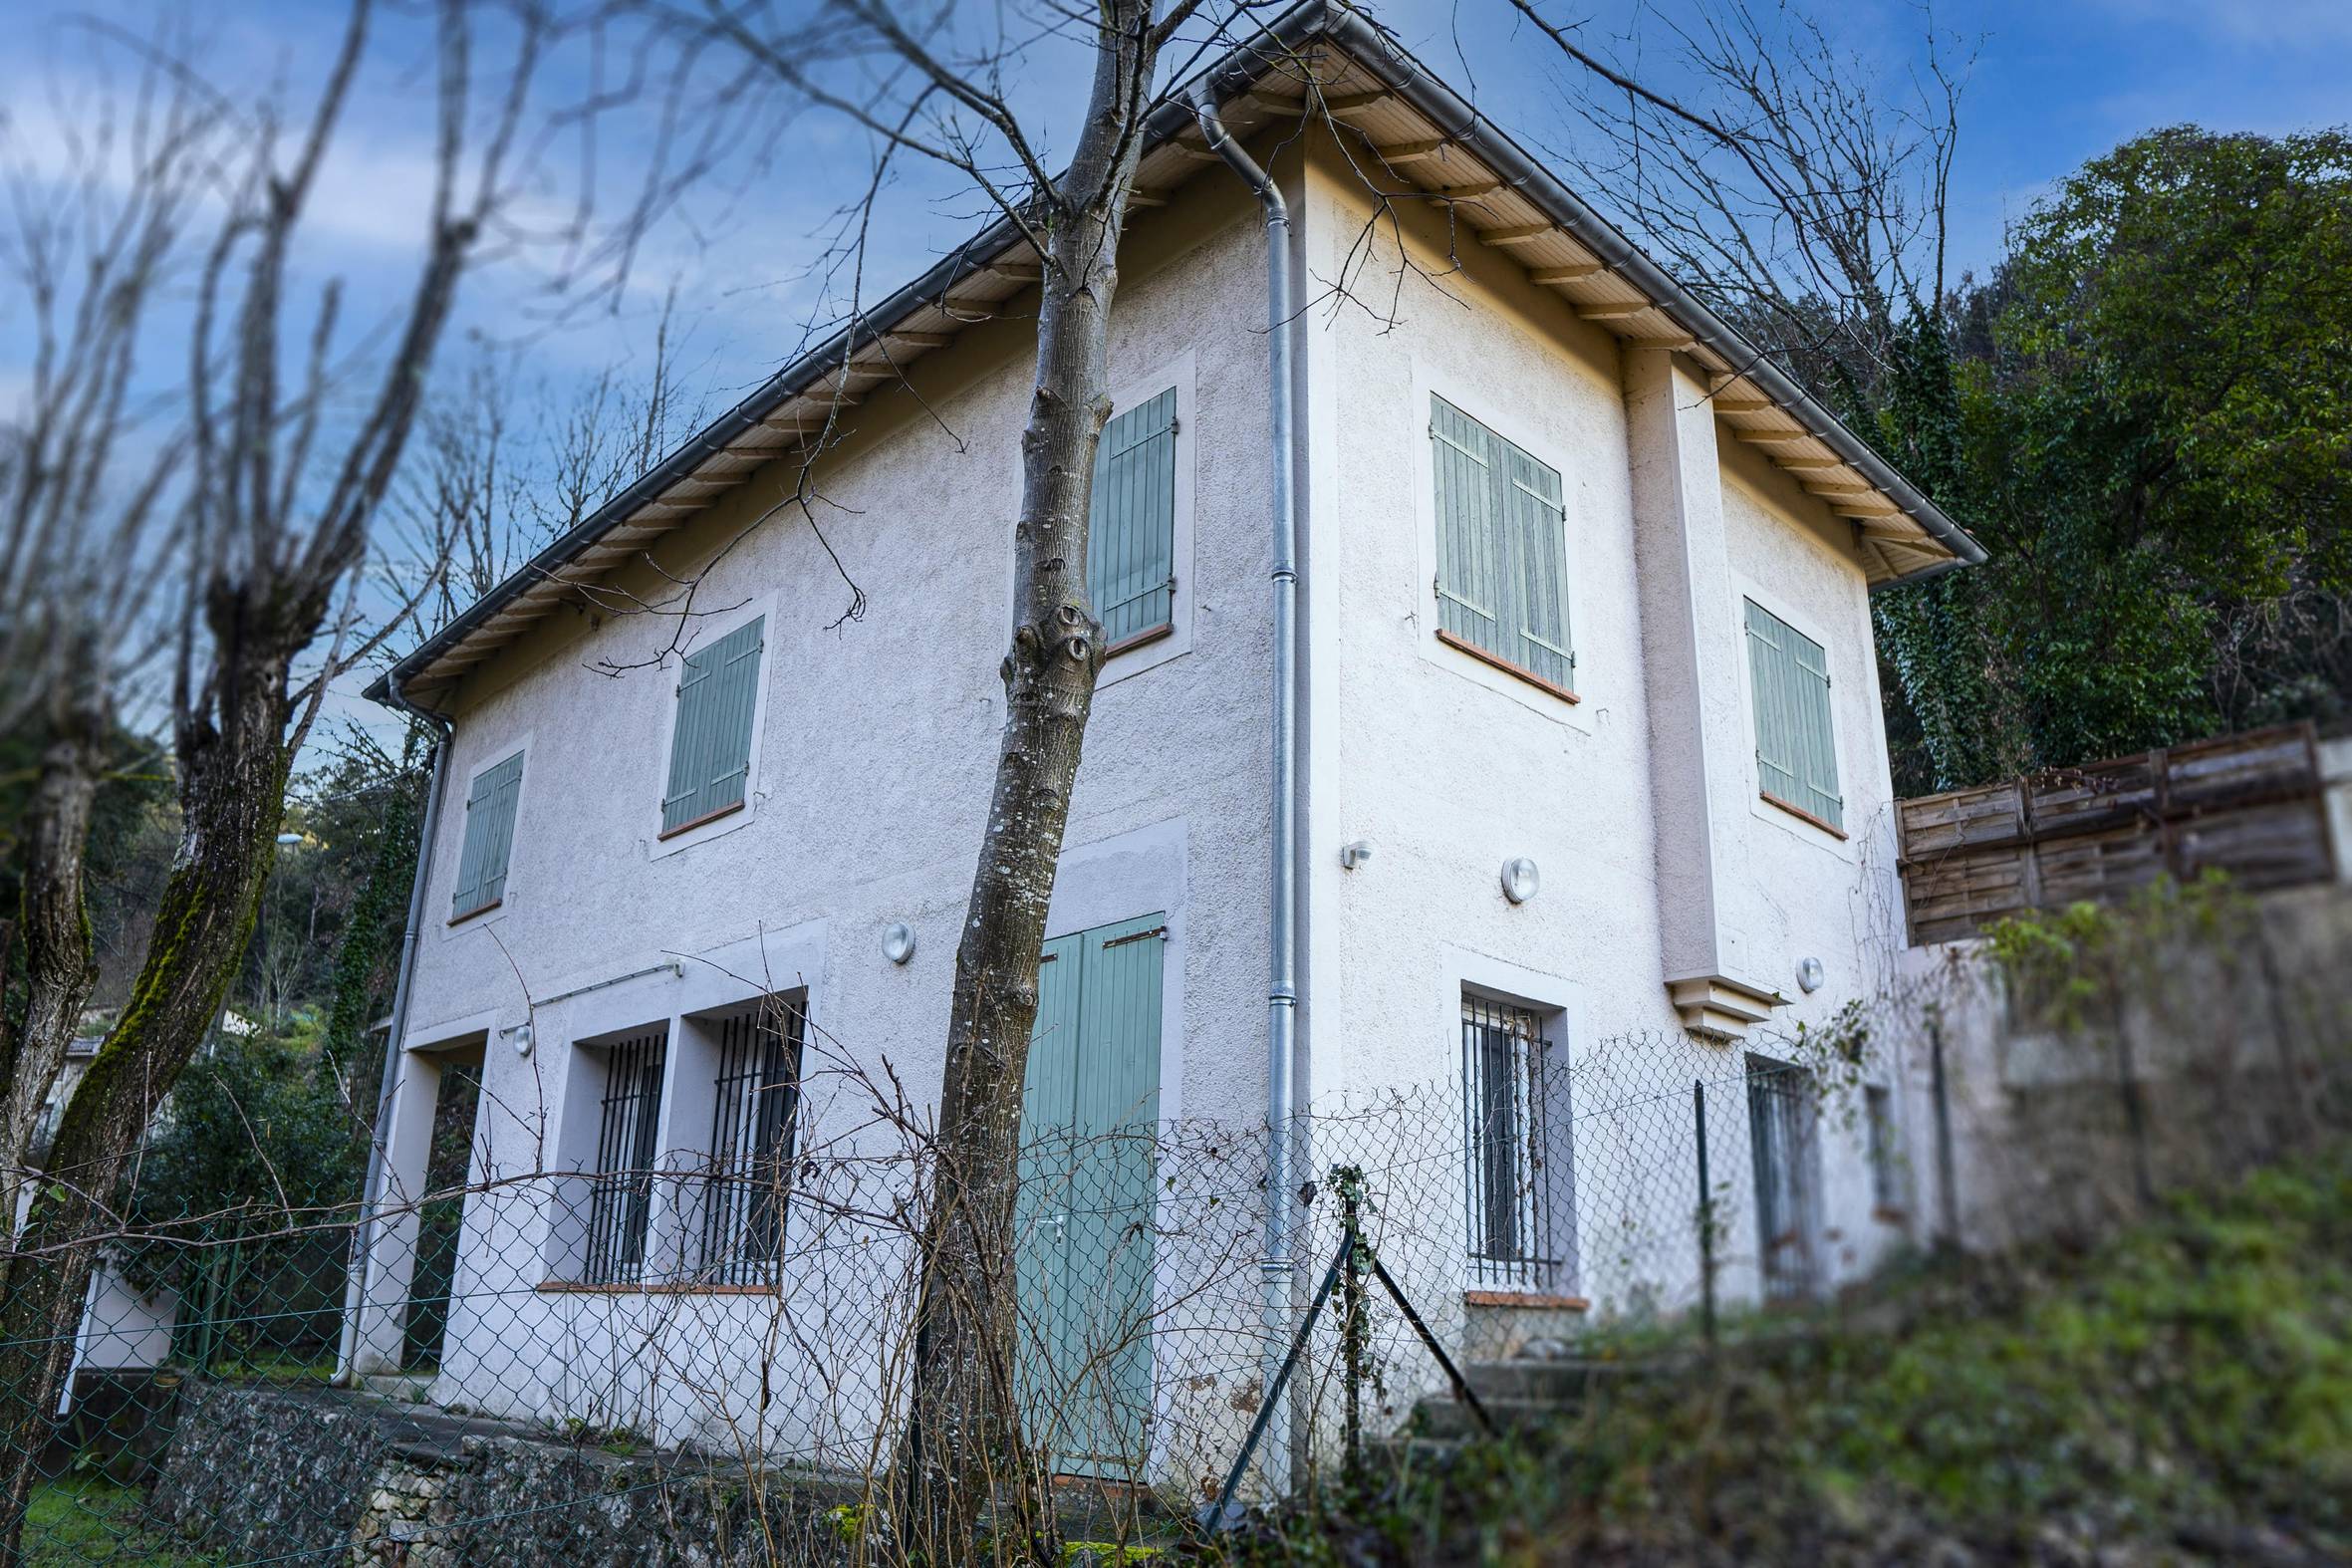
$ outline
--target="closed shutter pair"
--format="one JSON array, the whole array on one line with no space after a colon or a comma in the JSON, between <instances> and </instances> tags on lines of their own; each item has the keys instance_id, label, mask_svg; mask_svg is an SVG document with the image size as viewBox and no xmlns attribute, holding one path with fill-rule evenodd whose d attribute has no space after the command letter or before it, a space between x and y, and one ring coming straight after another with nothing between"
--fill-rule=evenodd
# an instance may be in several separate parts
<instances>
[{"instance_id":1,"label":"closed shutter pair","mask_svg":"<svg viewBox=\"0 0 2352 1568\"><path fill-rule=\"evenodd\" d=\"M477 775L467 797L465 829L450 919L455 920L496 907L503 899L525 755L521 751Z\"/></svg>"},{"instance_id":2,"label":"closed shutter pair","mask_svg":"<svg viewBox=\"0 0 2352 1568\"><path fill-rule=\"evenodd\" d=\"M1745 612L1755 715L1756 749L1761 794L1843 831L1842 800L1839 792L1825 648L1749 600Z\"/></svg>"},{"instance_id":3,"label":"closed shutter pair","mask_svg":"<svg viewBox=\"0 0 2352 1568\"><path fill-rule=\"evenodd\" d=\"M1436 484L1439 628L1444 633L1563 691L1573 691L1575 663L1569 626L1562 475L1442 399L1434 397L1430 427Z\"/></svg>"},{"instance_id":4,"label":"closed shutter pair","mask_svg":"<svg viewBox=\"0 0 2352 1568\"><path fill-rule=\"evenodd\" d=\"M661 833L666 836L739 807L744 801L764 640L764 616L753 621L682 659L667 786L662 799Z\"/></svg>"}]
</instances>

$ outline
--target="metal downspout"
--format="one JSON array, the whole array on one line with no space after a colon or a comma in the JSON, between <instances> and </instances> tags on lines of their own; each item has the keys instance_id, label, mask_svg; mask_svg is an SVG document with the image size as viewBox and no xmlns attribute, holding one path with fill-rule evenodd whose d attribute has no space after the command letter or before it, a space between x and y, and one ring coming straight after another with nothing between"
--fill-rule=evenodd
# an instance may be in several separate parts
<instances>
[{"instance_id":1,"label":"metal downspout","mask_svg":"<svg viewBox=\"0 0 2352 1568\"><path fill-rule=\"evenodd\" d=\"M396 683L387 681L383 701L422 723L435 733L425 807L420 823L416 864L412 875L377 1108L373 1122L361 1211L348 1272L335 1382L338 1386L355 1386L360 1318L364 1307L386 1151L385 1121L396 1086L415 963L427 873L445 786L452 727L447 717L414 706L399 693Z\"/></svg>"},{"instance_id":2,"label":"metal downspout","mask_svg":"<svg viewBox=\"0 0 2352 1568\"><path fill-rule=\"evenodd\" d=\"M1291 330L1295 312L1290 256L1290 219L1285 200L1271 177L1227 134L1208 89L1195 98L1195 117L1208 145L1248 184L1263 208L1267 233L1270 489L1272 536L1273 644L1267 1106L1268 1170L1265 1251L1260 1266L1267 1325L1262 1398L1271 1398L1287 1342L1292 1305L1292 1177L1290 1154L1297 1005L1296 905L1298 633ZM1289 1492L1291 1441L1287 1410L1272 1410L1266 1444L1266 1475L1276 1497Z\"/></svg>"}]
</instances>

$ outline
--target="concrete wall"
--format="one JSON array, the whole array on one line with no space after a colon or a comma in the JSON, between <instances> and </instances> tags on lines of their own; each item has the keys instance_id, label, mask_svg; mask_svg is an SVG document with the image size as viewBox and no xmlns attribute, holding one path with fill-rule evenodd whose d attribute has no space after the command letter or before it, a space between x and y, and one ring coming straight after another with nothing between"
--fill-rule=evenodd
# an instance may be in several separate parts
<instances>
[{"instance_id":1,"label":"concrete wall","mask_svg":"<svg viewBox=\"0 0 2352 1568\"><path fill-rule=\"evenodd\" d=\"M2018 997L1985 944L1973 939L1912 949L1906 955L1907 1026L1922 1040L1940 1040L1945 1078L1940 1097L1926 1044L1911 1057L1912 1122L1925 1132L1912 1165L1932 1231L1971 1250L1996 1250L2061 1232L2089 1239L2142 1211L2151 1196L2178 1185L2208 1185L2341 1132L2352 1103L2352 982L2341 957L2352 944L2352 887L2311 885L2204 907L2198 916L2140 922L2120 962L2085 961L2074 973L2080 996L2056 1008Z\"/></svg>"}]
</instances>

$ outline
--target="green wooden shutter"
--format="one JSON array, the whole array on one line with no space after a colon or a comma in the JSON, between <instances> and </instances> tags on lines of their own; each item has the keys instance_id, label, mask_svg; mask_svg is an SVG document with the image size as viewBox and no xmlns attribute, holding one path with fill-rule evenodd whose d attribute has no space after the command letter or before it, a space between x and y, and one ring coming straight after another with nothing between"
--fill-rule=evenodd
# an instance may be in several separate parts
<instances>
[{"instance_id":1,"label":"green wooden shutter","mask_svg":"<svg viewBox=\"0 0 2352 1568\"><path fill-rule=\"evenodd\" d=\"M1175 586L1176 390L1172 388L1112 419L1104 429L1097 453L1090 510L1089 594L1112 646L1171 624Z\"/></svg>"},{"instance_id":2,"label":"green wooden shutter","mask_svg":"<svg viewBox=\"0 0 2352 1568\"><path fill-rule=\"evenodd\" d=\"M1755 711L1756 747L1761 793L1808 813L1842 831L1842 800L1838 785L1829 675L1824 648L1749 600L1745 614Z\"/></svg>"},{"instance_id":3,"label":"green wooden shutter","mask_svg":"<svg viewBox=\"0 0 2352 1568\"><path fill-rule=\"evenodd\" d=\"M740 804L744 798L763 647L764 616L682 659L667 786L662 802L662 831L666 834Z\"/></svg>"},{"instance_id":4,"label":"green wooden shutter","mask_svg":"<svg viewBox=\"0 0 2352 1568\"><path fill-rule=\"evenodd\" d=\"M1446 633L1564 689L1572 689L1575 663L1569 626L1563 490L1559 473L1440 398L1434 397L1431 423L1436 499L1439 625Z\"/></svg>"},{"instance_id":5,"label":"green wooden shutter","mask_svg":"<svg viewBox=\"0 0 2352 1568\"><path fill-rule=\"evenodd\" d=\"M1154 1226L1165 917L1155 914L1047 942L1040 967L1038 1020L1031 1041L1024 1093L1016 1286L1020 1303L1020 1372L1031 1438L1069 1472L1127 1476L1148 1456L1153 1390L1150 1326L1155 1248Z\"/></svg>"},{"instance_id":6,"label":"green wooden shutter","mask_svg":"<svg viewBox=\"0 0 2352 1568\"><path fill-rule=\"evenodd\" d=\"M521 752L478 774L469 792L456 887L452 899L452 919L479 911L502 901L525 757Z\"/></svg>"}]
</instances>

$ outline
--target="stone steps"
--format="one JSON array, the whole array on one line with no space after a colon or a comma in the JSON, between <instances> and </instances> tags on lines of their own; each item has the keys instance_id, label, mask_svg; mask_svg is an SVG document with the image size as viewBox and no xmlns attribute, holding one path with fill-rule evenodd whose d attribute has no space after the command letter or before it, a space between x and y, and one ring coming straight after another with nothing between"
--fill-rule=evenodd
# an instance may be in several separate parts
<instances>
[{"instance_id":1,"label":"stone steps","mask_svg":"<svg viewBox=\"0 0 2352 1568\"><path fill-rule=\"evenodd\" d=\"M380 1398L409 1404L425 1404L435 1376L432 1372L417 1373L384 1373L363 1375L359 1380L362 1391Z\"/></svg>"},{"instance_id":2,"label":"stone steps","mask_svg":"<svg viewBox=\"0 0 2352 1568\"><path fill-rule=\"evenodd\" d=\"M1633 1362L1561 1356L1524 1355L1505 1360L1468 1362L1461 1368L1465 1383L1497 1430L1504 1434L1525 1433L1575 1417L1595 1395L1633 1381L1679 1376L1691 1369L1686 1358ZM1398 1440L1390 1444L1393 1457L1435 1459L1465 1440L1484 1436L1484 1430L1467 1404L1449 1396L1432 1396L1422 1400Z\"/></svg>"}]
</instances>

